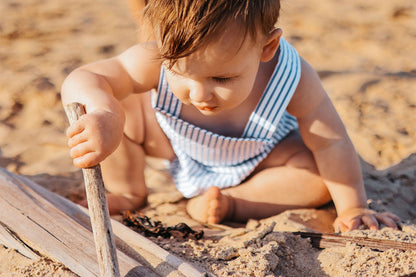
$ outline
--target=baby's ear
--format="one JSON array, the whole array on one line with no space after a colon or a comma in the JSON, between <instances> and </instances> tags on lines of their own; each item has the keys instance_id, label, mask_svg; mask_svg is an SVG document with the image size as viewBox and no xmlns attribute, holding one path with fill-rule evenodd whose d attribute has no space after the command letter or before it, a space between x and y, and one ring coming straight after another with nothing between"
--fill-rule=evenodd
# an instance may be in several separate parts
<instances>
[{"instance_id":1,"label":"baby's ear","mask_svg":"<svg viewBox=\"0 0 416 277\"><path fill-rule=\"evenodd\" d=\"M267 62L273 58L278 48L282 34L282 29L278 28L276 28L270 32L269 36L266 41L263 47L260 59L263 62Z\"/></svg>"}]
</instances>

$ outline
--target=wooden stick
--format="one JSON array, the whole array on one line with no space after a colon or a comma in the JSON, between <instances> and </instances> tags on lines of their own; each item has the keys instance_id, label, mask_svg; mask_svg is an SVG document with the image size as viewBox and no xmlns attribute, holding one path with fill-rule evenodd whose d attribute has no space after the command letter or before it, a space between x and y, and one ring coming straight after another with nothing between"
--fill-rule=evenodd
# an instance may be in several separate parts
<instances>
[{"instance_id":1,"label":"wooden stick","mask_svg":"<svg viewBox=\"0 0 416 277\"><path fill-rule=\"evenodd\" d=\"M97 166L82 169L85 185L88 205L90 212L91 223L94 237L97 255L101 276L109 276L120 277L115 244L115 242L111 225L104 184L102 177L100 165L95 165ZM81 115L85 114L85 109L82 104L76 103L72 103L66 106L66 111L70 124L74 123Z\"/></svg>"},{"instance_id":2,"label":"wooden stick","mask_svg":"<svg viewBox=\"0 0 416 277\"><path fill-rule=\"evenodd\" d=\"M314 233L306 232L294 232L295 235L299 235L303 238L310 238L312 246L319 248L344 247L348 243L353 243L362 246L381 251L384 251L389 249L412 250L416 250L416 244L407 242L397 241L382 239L360 237L356 237L346 236L335 234Z\"/></svg>"}]
</instances>

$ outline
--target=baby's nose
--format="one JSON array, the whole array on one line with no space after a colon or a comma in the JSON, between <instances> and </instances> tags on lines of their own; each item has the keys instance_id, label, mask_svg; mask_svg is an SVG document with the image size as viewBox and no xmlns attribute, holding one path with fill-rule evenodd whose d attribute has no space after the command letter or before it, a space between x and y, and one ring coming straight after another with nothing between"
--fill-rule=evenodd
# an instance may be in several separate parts
<instances>
[{"instance_id":1,"label":"baby's nose","mask_svg":"<svg viewBox=\"0 0 416 277\"><path fill-rule=\"evenodd\" d=\"M198 85L195 85L190 88L189 97L192 101L200 103L210 101L213 96L211 89L201 84L196 84Z\"/></svg>"}]
</instances>

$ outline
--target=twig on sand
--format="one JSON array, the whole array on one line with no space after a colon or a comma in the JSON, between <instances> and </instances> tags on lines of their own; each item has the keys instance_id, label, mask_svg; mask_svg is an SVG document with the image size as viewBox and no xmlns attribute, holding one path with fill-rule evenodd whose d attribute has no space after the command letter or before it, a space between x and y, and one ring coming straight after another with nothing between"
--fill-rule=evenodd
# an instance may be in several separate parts
<instances>
[{"instance_id":1,"label":"twig on sand","mask_svg":"<svg viewBox=\"0 0 416 277\"><path fill-rule=\"evenodd\" d=\"M301 236L303 238L309 238L313 246L317 248L344 247L348 243L352 243L361 246L370 248L374 250L383 251L390 249L409 250L416 250L416 244L407 242L397 241L382 239L359 237L355 237L347 236L336 234L314 233L308 232L294 232L293 234Z\"/></svg>"}]
</instances>

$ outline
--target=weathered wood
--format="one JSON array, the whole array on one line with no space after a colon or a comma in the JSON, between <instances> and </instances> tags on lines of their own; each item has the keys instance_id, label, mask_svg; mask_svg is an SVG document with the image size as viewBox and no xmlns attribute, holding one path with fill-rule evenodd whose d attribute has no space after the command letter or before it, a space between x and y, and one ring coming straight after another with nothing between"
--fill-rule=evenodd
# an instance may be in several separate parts
<instances>
[{"instance_id":1,"label":"weathered wood","mask_svg":"<svg viewBox=\"0 0 416 277\"><path fill-rule=\"evenodd\" d=\"M104 184L101 173L100 165L95 165L97 166L82 169L86 191L88 206L90 211L91 221L101 276L118 277L120 276L115 244L106 197ZM66 106L66 111L70 124L72 124L79 119L79 117L86 113L84 107L78 103L72 103Z\"/></svg>"},{"instance_id":2,"label":"weathered wood","mask_svg":"<svg viewBox=\"0 0 416 277\"><path fill-rule=\"evenodd\" d=\"M11 234L2 236L2 243L9 247L13 247L17 249L28 249L32 254L32 258L41 255L62 263L72 271L80 276L99 276L99 271L92 233L90 229L81 225L73 218L38 193L46 190L27 179L0 168L0 229L2 234ZM157 276L153 271L136 260L119 250L117 254L122 276ZM60 198L55 193L49 192L49 197ZM72 204L75 212L76 205L67 200ZM79 209L78 214L84 213ZM14 246L20 244L19 248ZM14 242L10 243L13 238Z\"/></svg>"},{"instance_id":3,"label":"weathered wood","mask_svg":"<svg viewBox=\"0 0 416 277\"><path fill-rule=\"evenodd\" d=\"M372 238L358 237L354 237L336 234L313 233L305 232L294 232L295 235L299 235L303 238L310 238L312 246L319 248L344 247L348 243L352 243L361 246L368 247L375 250L384 251L389 249L412 250L416 250L416 244L407 242L389 240Z\"/></svg>"},{"instance_id":4,"label":"weathered wood","mask_svg":"<svg viewBox=\"0 0 416 277\"><path fill-rule=\"evenodd\" d=\"M8 225L11 230L22 238L26 238L28 232L34 232L27 225L33 221L25 216L22 222L8 220L15 217L15 213L39 217L44 217L46 212L47 218L41 220L37 219L37 227L44 232L30 237L30 241L25 239L23 247L32 249L54 260L61 262L74 272L81 276L98 276L98 266L92 238L91 223L88 214L88 210L38 185L32 181L22 176L13 174L0 167L0 221ZM208 276L209 274L195 266L166 251L146 238L115 220L111 220L115 237L121 274L128 276L168 276ZM3 213L3 206L8 204L1 197L3 196L16 204L17 208L7 218ZM65 248L72 245L71 252L66 254L72 257L80 257L75 261L65 256L58 258L54 250L64 247L60 244L65 244L64 252L69 250ZM43 236L51 236L55 241L54 247L47 248L45 244L48 240ZM133 259L135 263L126 266L125 257ZM71 226L62 223L61 217L69 218L68 222ZM4 244L10 247L17 248L0 240ZM85 274L86 268L93 273ZM42 212L37 211L40 207L32 208L40 205ZM15 223L23 228L16 228ZM52 223L47 226L43 222ZM56 222L51 222L53 218Z\"/></svg>"},{"instance_id":5,"label":"weathered wood","mask_svg":"<svg viewBox=\"0 0 416 277\"><path fill-rule=\"evenodd\" d=\"M20 240L19 236L12 230L6 225L4 223L0 222L0 241L3 245L7 245L10 248L16 249L19 253L30 259L35 261L39 260L40 257L36 251L30 248L30 247Z\"/></svg>"}]
</instances>

